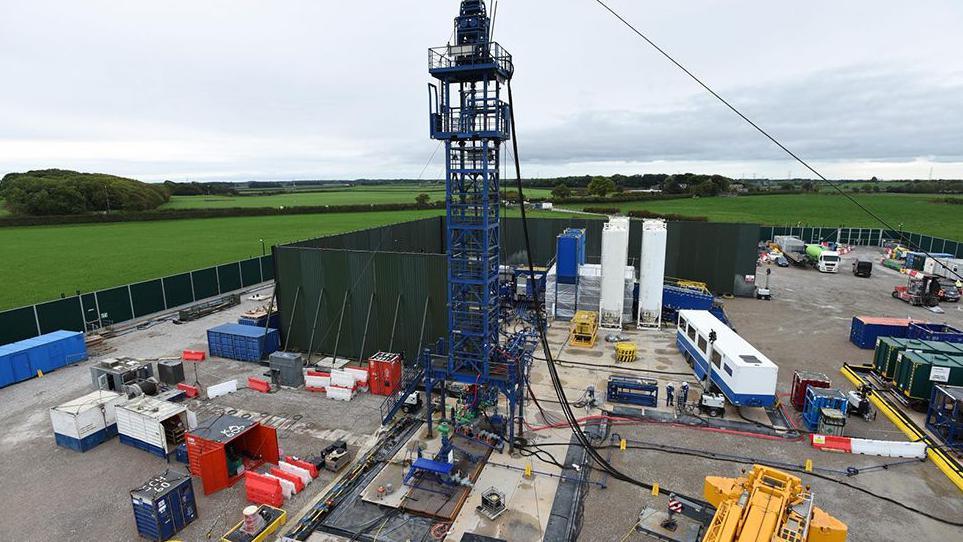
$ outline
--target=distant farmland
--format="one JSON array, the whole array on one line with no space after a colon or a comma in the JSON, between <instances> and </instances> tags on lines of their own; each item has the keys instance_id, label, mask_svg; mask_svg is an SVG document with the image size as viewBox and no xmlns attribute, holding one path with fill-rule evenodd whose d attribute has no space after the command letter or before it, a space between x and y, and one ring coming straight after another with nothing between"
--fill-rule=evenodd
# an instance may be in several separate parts
<instances>
[{"instance_id":1,"label":"distant farmland","mask_svg":"<svg viewBox=\"0 0 963 542\"><path fill-rule=\"evenodd\" d=\"M303 190L279 194L224 196L175 196L161 209L182 209L223 208L242 207L246 208L261 207L282 207L333 205L377 204L382 203L414 203L417 196L422 193L428 194L432 202L443 201L445 196L444 185L437 184L423 185L400 184L396 185L385 185L342 187L327 189ZM525 188L525 194L529 197L550 197L550 189L540 188Z\"/></svg>"},{"instance_id":2,"label":"distant farmland","mask_svg":"<svg viewBox=\"0 0 963 542\"><path fill-rule=\"evenodd\" d=\"M799 194L785 195L696 198L659 201L632 202L605 204L606 207L618 207L624 211L641 209L690 216L705 216L711 221L760 223L766 225L795 225L877 227L881 225L847 199L839 194ZM901 224L903 230L963 241L963 208L958 205L934 203L940 196L933 194L853 194L855 199L897 228ZM580 209L591 205L565 205L574 209Z\"/></svg>"}]
</instances>

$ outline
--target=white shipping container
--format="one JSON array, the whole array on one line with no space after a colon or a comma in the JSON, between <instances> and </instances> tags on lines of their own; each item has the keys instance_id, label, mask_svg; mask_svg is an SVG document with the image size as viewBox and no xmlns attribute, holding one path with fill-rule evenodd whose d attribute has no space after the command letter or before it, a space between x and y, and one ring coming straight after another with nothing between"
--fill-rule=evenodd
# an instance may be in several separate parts
<instances>
[{"instance_id":1,"label":"white shipping container","mask_svg":"<svg viewBox=\"0 0 963 542\"><path fill-rule=\"evenodd\" d=\"M963 275L963 259L928 258L924 261L924 273L931 274L947 278L955 279L956 277L953 273Z\"/></svg>"},{"instance_id":2,"label":"white shipping container","mask_svg":"<svg viewBox=\"0 0 963 542\"><path fill-rule=\"evenodd\" d=\"M622 325L624 305L625 271L628 254L629 220L627 217L613 217L604 225L602 233L601 277L599 312L600 316L599 327L620 329Z\"/></svg>"},{"instance_id":3,"label":"white shipping container","mask_svg":"<svg viewBox=\"0 0 963 542\"><path fill-rule=\"evenodd\" d=\"M188 411L185 405L156 399L149 396L141 396L117 407L116 412L118 432L121 437L122 442L131 439L147 445L151 452L157 454L170 454L177 445L168 441L165 433L164 422L180 415L182 424L188 429L192 429L195 424L188 415ZM137 444L129 442L124 442L135 446L142 447Z\"/></svg>"},{"instance_id":4,"label":"white shipping container","mask_svg":"<svg viewBox=\"0 0 963 542\"><path fill-rule=\"evenodd\" d=\"M662 300L666 253L667 230L665 220L643 220L641 249L640 258L638 327L658 327L661 322Z\"/></svg>"},{"instance_id":5,"label":"white shipping container","mask_svg":"<svg viewBox=\"0 0 963 542\"><path fill-rule=\"evenodd\" d=\"M115 392L102 390L90 393L83 396L50 409L49 413L54 433L78 440L85 438L112 425L116 424L116 406L126 401L126 396Z\"/></svg>"}]
</instances>

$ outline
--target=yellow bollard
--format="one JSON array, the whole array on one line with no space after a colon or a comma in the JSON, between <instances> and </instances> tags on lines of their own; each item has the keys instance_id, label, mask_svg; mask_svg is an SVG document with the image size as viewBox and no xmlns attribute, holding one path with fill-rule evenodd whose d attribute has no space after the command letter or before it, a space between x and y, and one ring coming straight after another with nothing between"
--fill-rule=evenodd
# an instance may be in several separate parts
<instances>
[{"instance_id":1,"label":"yellow bollard","mask_svg":"<svg viewBox=\"0 0 963 542\"><path fill-rule=\"evenodd\" d=\"M812 472L813 470L813 462L810 458L805 461L804 470L807 472Z\"/></svg>"},{"instance_id":2,"label":"yellow bollard","mask_svg":"<svg viewBox=\"0 0 963 542\"><path fill-rule=\"evenodd\" d=\"M532 465L530 463L525 466L524 475L525 479L531 479L533 475L532 469Z\"/></svg>"},{"instance_id":3,"label":"yellow bollard","mask_svg":"<svg viewBox=\"0 0 963 542\"><path fill-rule=\"evenodd\" d=\"M653 496L658 496L660 492L660 488L658 483L654 483L652 487L651 494Z\"/></svg>"},{"instance_id":4,"label":"yellow bollard","mask_svg":"<svg viewBox=\"0 0 963 542\"><path fill-rule=\"evenodd\" d=\"M627 440L623 438L620 442L620 449L621 451L625 451L627 448Z\"/></svg>"}]
</instances>

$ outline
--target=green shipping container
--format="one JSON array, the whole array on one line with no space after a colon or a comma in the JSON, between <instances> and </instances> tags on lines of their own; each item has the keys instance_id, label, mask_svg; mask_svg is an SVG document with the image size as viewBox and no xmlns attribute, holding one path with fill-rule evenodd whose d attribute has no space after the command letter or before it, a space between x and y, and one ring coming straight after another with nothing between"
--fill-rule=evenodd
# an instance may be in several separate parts
<instances>
[{"instance_id":1,"label":"green shipping container","mask_svg":"<svg viewBox=\"0 0 963 542\"><path fill-rule=\"evenodd\" d=\"M873 366L877 373L887 378L892 379L895 366L896 354L905 348L906 339L891 337L879 337L877 341L874 353L874 359Z\"/></svg>"},{"instance_id":2,"label":"green shipping container","mask_svg":"<svg viewBox=\"0 0 963 542\"><path fill-rule=\"evenodd\" d=\"M907 398L924 401L929 400L934 382L957 386L963 384L963 357L952 357L939 354L924 354L912 352L903 353L903 361L906 368L901 380L897 382L897 387Z\"/></svg>"},{"instance_id":3,"label":"green shipping container","mask_svg":"<svg viewBox=\"0 0 963 542\"><path fill-rule=\"evenodd\" d=\"M933 341L926 341L911 339L903 339L900 346L890 350L887 359L887 366L889 373L889 377L893 382L898 383L904 379L907 367L903 364L901 354L904 352L927 353L938 353L943 351L943 346L934 346Z\"/></svg>"}]
</instances>

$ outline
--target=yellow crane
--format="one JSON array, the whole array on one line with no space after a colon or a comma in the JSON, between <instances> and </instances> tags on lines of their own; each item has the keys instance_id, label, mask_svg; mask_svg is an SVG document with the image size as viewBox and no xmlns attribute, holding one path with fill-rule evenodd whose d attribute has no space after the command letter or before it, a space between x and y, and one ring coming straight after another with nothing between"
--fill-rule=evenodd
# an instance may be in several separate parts
<instances>
[{"instance_id":1,"label":"yellow crane","mask_svg":"<svg viewBox=\"0 0 963 542\"><path fill-rule=\"evenodd\" d=\"M813 495L798 477L762 465L754 465L753 469L740 478L710 476L705 479L704 498L716 507L716 512L708 526L703 542L845 542L848 530L846 525L814 505Z\"/></svg>"}]
</instances>

